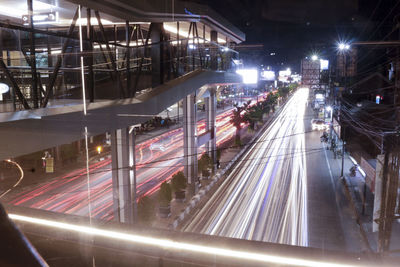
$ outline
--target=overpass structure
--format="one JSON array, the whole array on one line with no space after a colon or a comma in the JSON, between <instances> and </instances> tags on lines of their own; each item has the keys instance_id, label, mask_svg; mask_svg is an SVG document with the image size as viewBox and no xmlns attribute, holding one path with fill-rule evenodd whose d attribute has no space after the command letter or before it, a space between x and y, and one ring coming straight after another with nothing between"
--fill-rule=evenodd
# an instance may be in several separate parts
<instances>
[{"instance_id":1,"label":"overpass structure","mask_svg":"<svg viewBox=\"0 0 400 267\"><path fill-rule=\"evenodd\" d=\"M0 4L0 79L2 90L0 96L0 159L6 159L64 144L107 132L111 133L112 170L114 204L117 221L131 223L134 215L132 204L135 194L135 141L131 126L146 121L179 101L183 101L184 121L184 164L190 190L195 191L197 179L197 147L207 143L208 152L215 162L215 127L216 92L219 85L242 83L241 77L236 74L238 54L232 47L245 39L244 34L208 7L192 3L176 1L169 3L157 0L132 2L127 0L107 1L64 0L60 1L40 0L20 0L14 1L2 0ZM203 97L207 108L206 132L198 137L196 130L196 102Z\"/></svg>"}]
</instances>

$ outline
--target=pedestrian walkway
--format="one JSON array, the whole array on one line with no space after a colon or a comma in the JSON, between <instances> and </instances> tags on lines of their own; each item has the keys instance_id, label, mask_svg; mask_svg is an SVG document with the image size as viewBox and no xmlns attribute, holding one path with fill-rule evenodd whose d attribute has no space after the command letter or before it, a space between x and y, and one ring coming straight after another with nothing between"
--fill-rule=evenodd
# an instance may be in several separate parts
<instances>
[{"instance_id":1,"label":"pedestrian walkway","mask_svg":"<svg viewBox=\"0 0 400 267\"><path fill-rule=\"evenodd\" d=\"M330 165L331 170L335 180L340 181L349 202L349 206L352 210L354 221L358 224L359 230L363 240L362 240L365 245L365 249L376 253L378 249L378 232L373 232L373 217L374 195L365 183L365 175L359 166L355 174L351 174L350 169L354 164L355 160L346 152L344 156L344 162L343 178L340 176L342 161L341 157L334 158L332 151L328 150L326 152ZM398 237L400 236L400 226L399 222L395 220L393 224L391 243L390 250L395 251L399 251L400 247L400 241ZM400 256L398 252L394 253Z\"/></svg>"}]
</instances>

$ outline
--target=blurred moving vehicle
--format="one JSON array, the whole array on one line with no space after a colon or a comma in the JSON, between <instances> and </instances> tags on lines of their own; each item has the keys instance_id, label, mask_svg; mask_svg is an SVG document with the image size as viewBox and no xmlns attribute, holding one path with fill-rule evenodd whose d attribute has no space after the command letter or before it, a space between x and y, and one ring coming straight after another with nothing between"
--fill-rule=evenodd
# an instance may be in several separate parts
<instances>
[{"instance_id":1,"label":"blurred moving vehicle","mask_svg":"<svg viewBox=\"0 0 400 267\"><path fill-rule=\"evenodd\" d=\"M325 130L329 128L329 125L325 123L325 121L321 119L312 119L311 122L312 126L312 130Z\"/></svg>"}]
</instances>

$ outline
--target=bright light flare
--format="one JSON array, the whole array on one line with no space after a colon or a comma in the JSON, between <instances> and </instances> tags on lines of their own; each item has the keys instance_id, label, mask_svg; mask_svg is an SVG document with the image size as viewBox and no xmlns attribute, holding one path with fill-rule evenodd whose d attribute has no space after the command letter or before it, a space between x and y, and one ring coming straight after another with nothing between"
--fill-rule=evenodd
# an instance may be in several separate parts
<instances>
[{"instance_id":1,"label":"bright light flare","mask_svg":"<svg viewBox=\"0 0 400 267\"><path fill-rule=\"evenodd\" d=\"M243 83L246 84L257 84L258 80L258 73L257 69L240 69L235 72L243 77Z\"/></svg>"},{"instance_id":2,"label":"bright light flare","mask_svg":"<svg viewBox=\"0 0 400 267\"><path fill-rule=\"evenodd\" d=\"M350 49L350 45L346 43L342 43L344 42L338 44L338 49L341 51L348 50Z\"/></svg>"},{"instance_id":3,"label":"bright light flare","mask_svg":"<svg viewBox=\"0 0 400 267\"><path fill-rule=\"evenodd\" d=\"M318 56L317 55L313 55L312 54L311 59L314 61L318 60Z\"/></svg>"},{"instance_id":4,"label":"bright light flare","mask_svg":"<svg viewBox=\"0 0 400 267\"><path fill-rule=\"evenodd\" d=\"M241 250L226 249L218 247L207 246L181 242L165 239L145 236L141 235L124 233L113 231L100 229L93 227L82 226L78 225L31 217L15 214L9 214L9 218L13 220L35 224L63 230L66 230L89 235L104 237L134 243L159 247L165 249L170 249L187 251L215 256L221 256L243 260L256 261L268 263L289 265L294 266L330 267L348 267L356 265L351 265L336 263L330 263L314 260L309 260L300 258L286 257L263 253L245 252Z\"/></svg>"}]
</instances>

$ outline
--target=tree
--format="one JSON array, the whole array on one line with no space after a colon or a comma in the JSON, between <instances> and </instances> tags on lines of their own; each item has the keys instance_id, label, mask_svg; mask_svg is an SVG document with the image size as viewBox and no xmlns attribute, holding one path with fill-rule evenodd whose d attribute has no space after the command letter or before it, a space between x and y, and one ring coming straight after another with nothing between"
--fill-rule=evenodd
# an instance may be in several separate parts
<instances>
[{"instance_id":1,"label":"tree","mask_svg":"<svg viewBox=\"0 0 400 267\"><path fill-rule=\"evenodd\" d=\"M203 173L204 170L206 170L212 166L212 161L208 153L204 153L200 158L198 162L198 173Z\"/></svg>"},{"instance_id":2,"label":"tree","mask_svg":"<svg viewBox=\"0 0 400 267\"><path fill-rule=\"evenodd\" d=\"M280 87L278 90L279 95L283 98L286 98L290 91L289 87L285 86L284 87Z\"/></svg>"},{"instance_id":3,"label":"tree","mask_svg":"<svg viewBox=\"0 0 400 267\"><path fill-rule=\"evenodd\" d=\"M176 191L181 191L185 189L187 185L186 182L186 177L185 177L183 172L181 171L180 171L176 173L172 176L171 182L171 186L173 190L173 191L178 192Z\"/></svg>"},{"instance_id":4,"label":"tree","mask_svg":"<svg viewBox=\"0 0 400 267\"><path fill-rule=\"evenodd\" d=\"M262 121L263 113L264 115L264 109L263 104L264 103L260 102L255 105L250 107L248 107L247 111L243 116L243 120L249 124L250 129L254 130L255 128L255 124L258 122Z\"/></svg>"},{"instance_id":5,"label":"tree","mask_svg":"<svg viewBox=\"0 0 400 267\"><path fill-rule=\"evenodd\" d=\"M277 101L279 97L279 92L275 93L273 93L271 92L266 98L266 100L264 101L269 108L274 112L275 110L275 106Z\"/></svg>"},{"instance_id":6,"label":"tree","mask_svg":"<svg viewBox=\"0 0 400 267\"><path fill-rule=\"evenodd\" d=\"M243 106L239 106L236 102L236 104L234 104L235 109L233 111L233 115L231 119L231 124L232 122L235 128L236 128L235 143L239 145L240 143L240 131L242 128L241 124L244 122L243 116L242 112L246 110L249 105L251 101L246 102Z\"/></svg>"},{"instance_id":7,"label":"tree","mask_svg":"<svg viewBox=\"0 0 400 267\"><path fill-rule=\"evenodd\" d=\"M171 185L169 184L166 181L162 183L160 188L159 195L160 206L169 206L170 203L172 199L172 194Z\"/></svg>"}]
</instances>

